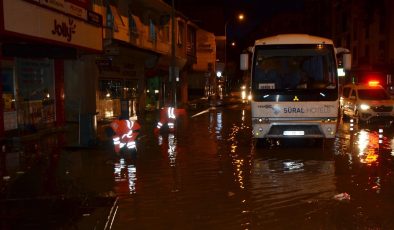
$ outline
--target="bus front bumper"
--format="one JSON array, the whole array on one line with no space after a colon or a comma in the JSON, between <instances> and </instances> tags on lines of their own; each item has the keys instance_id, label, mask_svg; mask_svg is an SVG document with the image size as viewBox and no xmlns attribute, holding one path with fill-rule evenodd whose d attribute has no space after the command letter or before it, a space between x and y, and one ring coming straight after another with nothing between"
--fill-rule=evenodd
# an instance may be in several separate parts
<instances>
[{"instance_id":1,"label":"bus front bumper","mask_svg":"<svg viewBox=\"0 0 394 230\"><path fill-rule=\"evenodd\" d=\"M297 121L285 122L261 123L253 124L253 137L256 138L335 138L337 128L337 124L336 120L329 122L310 122L312 121L295 122Z\"/></svg>"}]
</instances>

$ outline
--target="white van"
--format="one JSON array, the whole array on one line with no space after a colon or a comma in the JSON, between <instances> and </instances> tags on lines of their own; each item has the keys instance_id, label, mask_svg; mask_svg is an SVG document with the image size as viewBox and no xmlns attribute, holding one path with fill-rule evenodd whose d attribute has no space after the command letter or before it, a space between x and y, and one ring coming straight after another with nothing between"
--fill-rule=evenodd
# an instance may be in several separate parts
<instances>
[{"instance_id":1,"label":"white van","mask_svg":"<svg viewBox=\"0 0 394 230\"><path fill-rule=\"evenodd\" d=\"M340 99L340 105L343 118L353 118L360 122L390 121L394 121L394 102L384 88L376 81L371 81L367 84L348 84L343 86L342 95Z\"/></svg>"}]
</instances>

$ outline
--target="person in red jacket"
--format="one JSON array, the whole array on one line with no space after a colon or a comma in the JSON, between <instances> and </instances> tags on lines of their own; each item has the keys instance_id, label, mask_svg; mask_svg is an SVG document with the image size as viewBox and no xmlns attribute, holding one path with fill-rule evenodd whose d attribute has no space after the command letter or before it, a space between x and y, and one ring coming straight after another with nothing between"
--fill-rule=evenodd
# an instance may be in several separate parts
<instances>
[{"instance_id":1,"label":"person in red jacket","mask_svg":"<svg viewBox=\"0 0 394 230\"><path fill-rule=\"evenodd\" d=\"M139 133L137 132L139 131L141 127L137 121L131 121L128 119L115 119L110 125L114 133L114 134L112 138L113 139L114 149L116 153L119 153L122 148L125 147L128 149L136 149L136 143L135 141Z\"/></svg>"},{"instance_id":2,"label":"person in red jacket","mask_svg":"<svg viewBox=\"0 0 394 230\"><path fill-rule=\"evenodd\" d=\"M185 115L186 113L185 109L180 108L168 107L163 107L160 111L160 119L155 128L154 131L157 134L165 124L166 126L167 124L169 131L174 131L175 127L175 122L177 117L181 115Z\"/></svg>"}]
</instances>

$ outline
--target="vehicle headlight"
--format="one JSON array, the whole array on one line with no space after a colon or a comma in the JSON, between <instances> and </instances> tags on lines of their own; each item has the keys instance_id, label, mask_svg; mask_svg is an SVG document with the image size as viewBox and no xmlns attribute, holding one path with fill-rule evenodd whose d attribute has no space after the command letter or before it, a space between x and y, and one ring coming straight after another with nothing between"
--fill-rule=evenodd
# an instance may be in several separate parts
<instances>
[{"instance_id":1,"label":"vehicle headlight","mask_svg":"<svg viewBox=\"0 0 394 230\"><path fill-rule=\"evenodd\" d=\"M361 110L366 110L370 109L370 106L366 104L361 104L360 107Z\"/></svg>"},{"instance_id":2,"label":"vehicle headlight","mask_svg":"<svg viewBox=\"0 0 394 230\"><path fill-rule=\"evenodd\" d=\"M241 97L244 101L246 98L246 91L244 90L243 89L241 93Z\"/></svg>"}]
</instances>

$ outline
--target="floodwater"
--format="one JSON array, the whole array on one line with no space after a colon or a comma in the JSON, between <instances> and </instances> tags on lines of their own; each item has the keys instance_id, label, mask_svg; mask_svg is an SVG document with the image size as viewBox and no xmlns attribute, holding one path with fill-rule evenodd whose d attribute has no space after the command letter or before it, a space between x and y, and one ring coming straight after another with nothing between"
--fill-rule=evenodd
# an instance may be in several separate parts
<instances>
[{"instance_id":1,"label":"floodwater","mask_svg":"<svg viewBox=\"0 0 394 230\"><path fill-rule=\"evenodd\" d=\"M128 179L118 183L117 194L121 197L114 229L126 229L130 226L134 229L390 229L394 228L394 189L392 175L392 130L386 127L379 138L379 127L369 129L354 126L354 130L350 131L350 123L342 123L337 138L322 145L311 143L307 140L291 140L260 148L256 146L251 136L250 111L247 106L238 105L226 108L217 108L193 117L193 113L181 120L175 133L163 133L153 138L148 137L141 140L136 159L130 162L124 158L125 170L124 177Z\"/></svg>"},{"instance_id":2,"label":"floodwater","mask_svg":"<svg viewBox=\"0 0 394 230\"><path fill-rule=\"evenodd\" d=\"M151 114L142 122L143 129L139 137L136 152L125 152L119 155L113 153L110 144L91 149L74 150L69 148L53 149L39 161L40 168L25 161L23 165L18 165L17 170L23 171L24 177L29 176L30 183L13 183L5 194L8 199L63 196L74 197L89 194L98 197L117 197L115 217L108 222L111 229L388 229L394 229L394 188L393 171L394 127L352 125L348 122L342 122L336 139L323 144L299 139L292 139L285 141L274 141L265 146L256 145L251 135L250 118L250 109L247 105L239 104L214 108L203 111L191 111L185 116L179 118L176 131L155 134L153 130L157 118ZM94 209L83 209L76 213L84 217L73 217L59 225L66 229L75 227L82 220L93 215ZM29 168L34 170L29 174Z\"/></svg>"}]
</instances>

